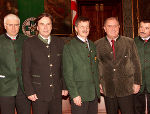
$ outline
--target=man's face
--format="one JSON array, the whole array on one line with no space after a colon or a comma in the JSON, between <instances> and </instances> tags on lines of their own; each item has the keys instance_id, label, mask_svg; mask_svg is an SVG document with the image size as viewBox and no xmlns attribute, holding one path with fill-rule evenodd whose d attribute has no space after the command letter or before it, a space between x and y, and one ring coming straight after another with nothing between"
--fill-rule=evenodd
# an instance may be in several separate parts
<instances>
[{"instance_id":1,"label":"man's face","mask_svg":"<svg viewBox=\"0 0 150 114\"><path fill-rule=\"evenodd\" d=\"M45 38L48 38L51 32L52 28L52 23L49 17L45 17L41 18L38 22L37 30L40 32L38 33Z\"/></svg>"},{"instance_id":2,"label":"man's face","mask_svg":"<svg viewBox=\"0 0 150 114\"><path fill-rule=\"evenodd\" d=\"M139 29L139 33L140 37L145 38L149 37L150 35L150 23L146 23L142 22L141 21Z\"/></svg>"},{"instance_id":3,"label":"man's face","mask_svg":"<svg viewBox=\"0 0 150 114\"><path fill-rule=\"evenodd\" d=\"M89 34L90 28L89 21L84 21L86 22L81 21L81 23L80 21L76 27L75 25L75 29L76 31L78 36L84 39L86 39Z\"/></svg>"},{"instance_id":4,"label":"man's face","mask_svg":"<svg viewBox=\"0 0 150 114\"><path fill-rule=\"evenodd\" d=\"M118 37L119 33L119 30L120 26L117 20L113 19L111 20L107 20L105 24L104 29L106 33L108 38L114 39Z\"/></svg>"},{"instance_id":5,"label":"man's face","mask_svg":"<svg viewBox=\"0 0 150 114\"><path fill-rule=\"evenodd\" d=\"M6 24L5 22L4 26L6 30L8 35L12 37L14 37L18 34L19 30L19 25L20 27L19 20L17 19L7 19Z\"/></svg>"}]
</instances>

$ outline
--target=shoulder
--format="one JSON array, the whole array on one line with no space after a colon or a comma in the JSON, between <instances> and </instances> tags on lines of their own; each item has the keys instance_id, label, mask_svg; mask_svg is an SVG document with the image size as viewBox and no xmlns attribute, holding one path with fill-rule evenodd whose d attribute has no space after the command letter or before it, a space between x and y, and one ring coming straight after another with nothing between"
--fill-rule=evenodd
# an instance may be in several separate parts
<instances>
[{"instance_id":1,"label":"shoulder","mask_svg":"<svg viewBox=\"0 0 150 114\"><path fill-rule=\"evenodd\" d=\"M94 43L96 46L101 45L99 44L105 40L105 37L103 37L101 38L100 39L95 41Z\"/></svg>"},{"instance_id":2,"label":"shoulder","mask_svg":"<svg viewBox=\"0 0 150 114\"><path fill-rule=\"evenodd\" d=\"M56 44L58 48L63 48L64 44L64 40L60 37L56 36L51 36L51 42L53 42L53 44Z\"/></svg>"},{"instance_id":3,"label":"shoulder","mask_svg":"<svg viewBox=\"0 0 150 114\"><path fill-rule=\"evenodd\" d=\"M0 43L1 43L6 40L5 34L1 34L0 37Z\"/></svg>"},{"instance_id":4,"label":"shoulder","mask_svg":"<svg viewBox=\"0 0 150 114\"><path fill-rule=\"evenodd\" d=\"M133 39L137 39L141 37L137 36Z\"/></svg>"},{"instance_id":5,"label":"shoulder","mask_svg":"<svg viewBox=\"0 0 150 114\"><path fill-rule=\"evenodd\" d=\"M24 40L24 45L28 45L28 44L32 45L38 41L38 36L33 36L35 37L31 37Z\"/></svg>"},{"instance_id":6,"label":"shoulder","mask_svg":"<svg viewBox=\"0 0 150 114\"><path fill-rule=\"evenodd\" d=\"M56 41L58 42L62 42L63 43L64 42L62 38L57 36L53 36L52 34L51 38Z\"/></svg>"},{"instance_id":7,"label":"shoulder","mask_svg":"<svg viewBox=\"0 0 150 114\"><path fill-rule=\"evenodd\" d=\"M124 36L120 36L121 39L129 41L133 41L133 38L128 37Z\"/></svg>"},{"instance_id":8,"label":"shoulder","mask_svg":"<svg viewBox=\"0 0 150 114\"><path fill-rule=\"evenodd\" d=\"M1 34L0 36L0 40L1 39L5 37L5 34Z\"/></svg>"},{"instance_id":9,"label":"shoulder","mask_svg":"<svg viewBox=\"0 0 150 114\"><path fill-rule=\"evenodd\" d=\"M29 37L23 34L19 33L18 36L19 34L19 38L27 39Z\"/></svg>"},{"instance_id":10,"label":"shoulder","mask_svg":"<svg viewBox=\"0 0 150 114\"><path fill-rule=\"evenodd\" d=\"M131 43L135 42L134 41L134 39L129 37L124 36L120 36L120 37L124 43L124 41Z\"/></svg>"},{"instance_id":11,"label":"shoulder","mask_svg":"<svg viewBox=\"0 0 150 114\"><path fill-rule=\"evenodd\" d=\"M69 38L72 40L67 41L65 44L65 46L69 46L73 45L78 41L74 38L76 37Z\"/></svg>"},{"instance_id":12,"label":"shoulder","mask_svg":"<svg viewBox=\"0 0 150 114\"><path fill-rule=\"evenodd\" d=\"M137 36L133 39L136 41L137 41L141 38L138 36Z\"/></svg>"}]
</instances>

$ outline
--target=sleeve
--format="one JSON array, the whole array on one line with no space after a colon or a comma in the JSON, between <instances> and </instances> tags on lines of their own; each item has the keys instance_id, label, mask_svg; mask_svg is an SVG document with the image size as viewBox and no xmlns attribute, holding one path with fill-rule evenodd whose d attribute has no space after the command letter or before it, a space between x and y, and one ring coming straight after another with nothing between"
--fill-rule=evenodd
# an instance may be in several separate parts
<instances>
[{"instance_id":1,"label":"sleeve","mask_svg":"<svg viewBox=\"0 0 150 114\"><path fill-rule=\"evenodd\" d=\"M134 41L133 42L132 46L131 51L132 49L131 54L131 58L133 62L134 68L134 72L135 70L134 75L134 83L140 85L142 84L142 75L141 70L140 59L139 58L137 49Z\"/></svg>"},{"instance_id":2,"label":"sleeve","mask_svg":"<svg viewBox=\"0 0 150 114\"><path fill-rule=\"evenodd\" d=\"M69 95L70 93L71 98L75 98L75 97L79 96L79 95L76 84L73 77L73 61L72 57L71 52L68 47L67 45L64 46L63 55L63 74L66 85L68 90L69 90Z\"/></svg>"},{"instance_id":3,"label":"sleeve","mask_svg":"<svg viewBox=\"0 0 150 114\"><path fill-rule=\"evenodd\" d=\"M23 81L25 92L26 96L29 96L35 94L31 81L31 54L30 49L31 49L27 41L25 39L23 46L22 62L22 67Z\"/></svg>"},{"instance_id":4,"label":"sleeve","mask_svg":"<svg viewBox=\"0 0 150 114\"><path fill-rule=\"evenodd\" d=\"M61 61L61 78L62 86L62 90L67 90L66 84L65 83L63 73L63 68L62 59ZM61 51L63 54L64 43L63 39L61 42Z\"/></svg>"},{"instance_id":5,"label":"sleeve","mask_svg":"<svg viewBox=\"0 0 150 114\"><path fill-rule=\"evenodd\" d=\"M98 47L98 42L97 40L94 44L96 45L96 55L95 59L97 63L97 67L98 65L97 70L97 71L99 79L99 84L101 84L102 78L102 65L100 56L99 52L100 54L100 51Z\"/></svg>"}]
</instances>

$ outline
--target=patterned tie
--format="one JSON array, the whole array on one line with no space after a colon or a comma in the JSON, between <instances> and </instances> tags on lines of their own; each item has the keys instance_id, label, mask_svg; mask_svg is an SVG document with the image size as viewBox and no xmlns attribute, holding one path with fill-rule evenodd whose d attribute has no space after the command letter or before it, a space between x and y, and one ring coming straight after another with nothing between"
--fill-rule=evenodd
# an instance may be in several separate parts
<instances>
[{"instance_id":1,"label":"patterned tie","mask_svg":"<svg viewBox=\"0 0 150 114\"><path fill-rule=\"evenodd\" d=\"M114 59L115 61L115 49L114 44L114 40L111 40L112 44L113 53Z\"/></svg>"}]
</instances>

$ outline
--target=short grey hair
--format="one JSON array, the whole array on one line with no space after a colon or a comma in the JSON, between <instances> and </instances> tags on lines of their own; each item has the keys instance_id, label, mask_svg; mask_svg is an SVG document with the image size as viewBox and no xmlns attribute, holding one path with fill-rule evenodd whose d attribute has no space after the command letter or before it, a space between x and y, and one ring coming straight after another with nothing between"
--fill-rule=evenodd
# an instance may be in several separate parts
<instances>
[{"instance_id":1,"label":"short grey hair","mask_svg":"<svg viewBox=\"0 0 150 114\"><path fill-rule=\"evenodd\" d=\"M5 16L4 19L4 24L6 24L7 20L18 20L20 25L20 19L17 15L13 14L9 14Z\"/></svg>"}]
</instances>

